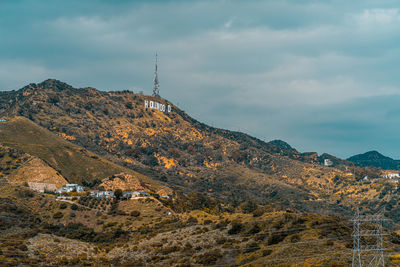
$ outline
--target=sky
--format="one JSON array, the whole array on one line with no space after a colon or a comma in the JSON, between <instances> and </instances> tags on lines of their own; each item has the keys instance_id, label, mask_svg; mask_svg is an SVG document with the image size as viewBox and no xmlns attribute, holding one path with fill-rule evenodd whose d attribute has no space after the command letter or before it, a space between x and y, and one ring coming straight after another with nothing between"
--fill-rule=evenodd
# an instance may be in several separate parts
<instances>
[{"instance_id":1,"label":"sky","mask_svg":"<svg viewBox=\"0 0 400 267\"><path fill-rule=\"evenodd\" d=\"M400 9L397 1L381 0L327 0L323 1L303 0L203 0L199 1L165 0L152 1L104 0L0 0L0 90L16 90L30 83L37 83L52 77L77 87L92 87L102 90L131 90L151 94L153 83L155 52L159 54L160 95L176 104L194 118L216 127L242 131L266 141L277 139L283 140L302 152L308 151L325 152L343 158L375 149L386 155L400 159L400 52Z\"/></svg>"}]
</instances>

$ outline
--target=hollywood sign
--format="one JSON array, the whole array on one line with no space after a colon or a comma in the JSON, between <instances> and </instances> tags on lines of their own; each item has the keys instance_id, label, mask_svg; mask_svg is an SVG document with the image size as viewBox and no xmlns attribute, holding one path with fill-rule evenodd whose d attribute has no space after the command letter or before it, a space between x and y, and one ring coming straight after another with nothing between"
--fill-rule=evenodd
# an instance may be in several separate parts
<instances>
[{"instance_id":1,"label":"hollywood sign","mask_svg":"<svg viewBox=\"0 0 400 267\"><path fill-rule=\"evenodd\" d=\"M169 114L172 110L172 107L170 105L166 105L159 103L155 101L149 100L151 101L146 100L145 99L144 104L145 109L151 108L149 109L155 109L159 110L163 112L166 112L166 110Z\"/></svg>"}]
</instances>

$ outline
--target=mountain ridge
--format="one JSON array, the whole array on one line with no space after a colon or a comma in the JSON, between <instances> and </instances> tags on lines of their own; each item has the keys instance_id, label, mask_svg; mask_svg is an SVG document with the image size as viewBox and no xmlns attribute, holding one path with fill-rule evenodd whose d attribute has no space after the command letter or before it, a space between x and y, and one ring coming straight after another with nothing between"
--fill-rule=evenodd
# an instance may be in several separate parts
<instances>
[{"instance_id":1,"label":"mountain ridge","mask_svg":"<svg viewBox=\"0 0 400 267\"><path fill-rule=\"evenodd\" d=\"M352 162L357 165L362 166L370 166L379 167L383 169L390 170L395 170L399 169L400 165L400 160L395 160L389 157L385 156L379 152L375 150L374 150L363 153L355 155L348 158L347 160Z\"/></svg>"}]
</instances>

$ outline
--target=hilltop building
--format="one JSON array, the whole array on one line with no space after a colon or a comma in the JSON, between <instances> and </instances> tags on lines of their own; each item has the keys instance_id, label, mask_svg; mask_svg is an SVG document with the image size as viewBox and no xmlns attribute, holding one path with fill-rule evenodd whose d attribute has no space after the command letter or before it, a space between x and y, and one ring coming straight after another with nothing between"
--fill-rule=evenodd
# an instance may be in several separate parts
<instances>
[{"instance_id":1,"label":"hilltop building","mask_svg":"<svg viewBox=\"0 0 400 267\"><path fill-rule=\"evenodd\" d=\"M332 166L333 166L333 162L329 159L324 159L324 166L329 166L327 167Z\"/></svg>"}]
</instances>

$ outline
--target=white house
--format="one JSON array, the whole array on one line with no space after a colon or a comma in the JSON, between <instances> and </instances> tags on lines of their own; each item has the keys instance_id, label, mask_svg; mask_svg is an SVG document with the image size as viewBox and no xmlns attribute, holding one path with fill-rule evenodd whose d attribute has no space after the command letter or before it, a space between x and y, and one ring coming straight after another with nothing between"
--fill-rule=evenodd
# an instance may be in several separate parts
<instances>
[{"instance_id":1,"label":"white house","mask_svg":"<svg viewBox=\"0 0 400 267\"><path fill-rule=\"evenodd\" d=\"M324 159L324 166L332 166L333 164L333 162L329 159Z\"/></svg>"},{"instance_id":2,"label":"white house","mask_svg":"<svg viewBox=\"0 0 400 267\"><path fill-rule=\"evenodd\" d=\"M113 198L114 196L114 191L91 191L91 192L90 196L98 198Z\"/></svg>"},{"instance_id":3,"label":"white house","mask_svg":"<svg viewBox=\"0 0 400 267\"><path fill-rule=\"evenodd\" d=\"M384 177L390 179L396 178L400 178L400 176L398 172L389 172L385 174Z\"/></svg>"},{"instance_id":4,"label":"white house","mask_svg":"<svg viewBox=\"0 0 400 267\"><path fill-rule=\"evenodd\" d=\"M122 199L129 199L134 198L145 197L149 196L149 194L143 191L135 191L131 192L127 191L128 192L123 192L122 195Z\"/></svg>"},{"instance_id":5,"label":"white house","mask_svg":"<svg viewBox=\"0 0 400 267\"><path fill-rule=\"evenodd\" d=\"M72 192L77 192L79 193L84 192L83 187L77 184L66 184L56 191L57 193Z\"/></svg>"}]
</instances>

